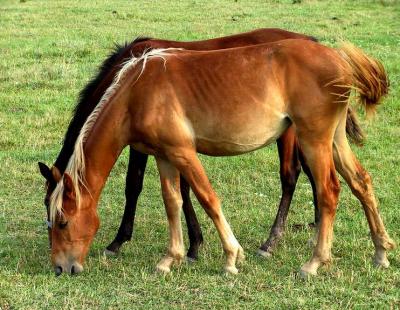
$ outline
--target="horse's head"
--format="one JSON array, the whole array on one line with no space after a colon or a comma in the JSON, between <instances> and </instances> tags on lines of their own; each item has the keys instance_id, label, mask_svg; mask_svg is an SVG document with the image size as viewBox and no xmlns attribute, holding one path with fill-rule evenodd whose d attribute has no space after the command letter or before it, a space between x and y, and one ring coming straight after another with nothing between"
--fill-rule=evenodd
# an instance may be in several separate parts
<instances>
[{"instance_id":1,"label":"horse's head","mask_svg":"<svg viewBox=\"0 0 400 310\"><path fill-rule=\"evenodd\" d=\"M51 175L48 172L52 170L46 166L47 170L40 164L42 173L48 182L45 204L47 205L48 219L51 224L49 230L49 234L51 242L51 258L55 273L59 275L63 272L74 274L79 273L83 270L83 264L91 243L99 227L99 220L94 201L89 193L83 187L78 198L70 175L67 173L59 177L59 182L50 189L50 185L53 180L49 181L48 177Z\"/></svg>"},{"instance_id":2,"label":"horse's head","mask_svg":"<svg viewBox=\"0 0 400 310\"><path fill-rule=\"evenodd\" d=\"M46 192L44 200L44 204L46 209L47 219L47 223L49 242L50 248L51 246L51 226L49 209L50 205L50 198L57 184L60 180L61 178L61 174L58 168L54 166L50 168L45 164L41 162L38 162L40 172L45 179L46 180L45 184Z\"/></svg>"}]
</instances>

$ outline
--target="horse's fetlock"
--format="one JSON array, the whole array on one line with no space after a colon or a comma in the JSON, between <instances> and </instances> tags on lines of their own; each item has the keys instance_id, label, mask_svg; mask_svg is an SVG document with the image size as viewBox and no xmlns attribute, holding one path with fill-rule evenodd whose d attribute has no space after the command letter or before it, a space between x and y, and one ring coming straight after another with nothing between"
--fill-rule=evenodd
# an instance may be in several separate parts
<instances>
[{"instance_id":1,"label":"horse's fetlock","mask_svg":"<svg viewBox=\"0 0 400 310\"><path fill-rule=\"evenodd\" d=\"M224 253L225 251L226 256L236 256L238 252L240 247L238 243L237 245L231 245L227 247L224 248Z\"/></svg>"},{"instance_id":2,"label":"horse's fetlock","mask_svg":"<svg viewBox=\"0 0 400 310\"><path fill-rule=\"evenodd\" d=\"M319 253L318 254L318 258L320 262L320 263L325 264L326 264L326 265L331 263L332 261L332 256L330 252L331 251L324 251Z\"/></svg>"}]
</instances>

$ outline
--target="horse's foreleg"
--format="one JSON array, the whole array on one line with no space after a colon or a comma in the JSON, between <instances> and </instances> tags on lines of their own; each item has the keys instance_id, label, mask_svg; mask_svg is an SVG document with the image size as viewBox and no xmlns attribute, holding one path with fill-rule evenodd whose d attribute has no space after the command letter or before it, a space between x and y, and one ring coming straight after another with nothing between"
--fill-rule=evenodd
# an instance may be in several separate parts
<instances>
[{"instance_id":1,"label":"horse's foreleg","mask_svg":"<svg viewBox=\"0 0 400 310\"><path fill-rule=\"evenodd\" d=\"M170 240L167 254L163 258L157 265L157 271L168 272L173 264L179 264L182 262L184 255L184 248L180 215L182 204L182 197L180 191L180 176L177 169L167 161L159 158L156 158L157 165L160 175L161 188L169 225L169 232Z\"/></svg>"},{"instance_id":2,"label":"horse's foreleg","mask_svg":"<svg viewBox=\"0 0 400 310\"><path fill-rule=\"evenodd\" d=\"M269 234L267 241L262 245L258 251L259 254L265 257L269 257L278 243L284 233L285 225L290 205L292 200L299 174L301 170L297 150L297 146L295 132L291 126L277 141L277 144L280 162L280 175L282 194L277 214L274 222Z\"/></svg>"},{"instance_id":3,"label":"horse's foreleg","mask_svg":"<svg viewBox=\"0 0 400 310\"><path fill-rule=\"evenodd\" d=\"M203 241L203 238L200 226L195 213L190 197L190 189L189 185L183 177L181 177L180 187L183 201L183 206L182 206L185 217L186 223L187 223L188 233L190 244L187 254L188 259L192 261L197 260L198 256L198 250Z\"/></svg>"},{"instance_id":4,"label":"horse's foreleg","mask_svg":"<svg viewBox=\"0 0 400 310\"><path fill-rule=\"evenodd\" d=\"M375 247L374 264L380 266L387 268L389 266L389 262L386 256L386 251L394 248L395 244L393 240L388 235L379 213L372 185L371 178L361 165L351 150L348 142L343 129L343 132L336 133L334 144L334 157L336 168L345 180L351 189L354 195L358 198L362 205L369 224L372 239Z\"/></svg>"},{"instance_id":5,"label":"horse's foreleg","mask_svg":"<svg viewBox=\"0 0 400 310\"><path fill-rule=\"evenodd\" d=\"M116 236L112 242L106 247L105 253L113 255L117 254L120 248L124 242L131 240L138 197L142 190L144 174L146 167L148 155L136 151L132 148L130 148L130 153L129 157L128 170L126 178L126 184L125 191L126 201L125 208L122 220Z\"/></svg>"},{"instance_id":6,"label":"horse's foreleg","mask_svg":"<svg viewBox=\"0 0 400 310\"><path fill-rule=\"evenodd\" d=\"M211 185L199 160L195 151L191 149L175 149L168 152L168 158L179 170L189 184L195 194L201 205L209 216L213 221L216 227L220 237L226 257L226 263L224 268L226 272L236 274L238 271L236 267L236 262L244 259L243 250L236 239L229 225L226 220L221 208L220 202Z\"/></svg>"}]
</instances>

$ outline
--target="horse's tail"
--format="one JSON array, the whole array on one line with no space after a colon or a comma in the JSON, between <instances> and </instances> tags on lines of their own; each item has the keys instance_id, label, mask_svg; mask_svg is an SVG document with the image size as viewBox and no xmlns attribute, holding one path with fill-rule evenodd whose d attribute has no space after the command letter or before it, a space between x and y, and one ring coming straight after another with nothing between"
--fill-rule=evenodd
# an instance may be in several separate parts
<instances>
[{"instance_id":1,"label":"horse's tail","mask_svg":"<svg viewBox=\"0 0 400 310\"><path fill-rule=\"evenodd\" d=\"M355 90L358 95L357 98L358 103L362 105L368 114L374 113L378 104L380 104L382 97L388 93L389 87L389 79L381 62L368 56L360 49L349 43L344 43L338 50L341 57L349 66L352 81L349 87Z\"/></svg>"},{"instance_id":2,"label":"horse's tail","mask_svg":"<svg viewBox=\"0 0 400 310\"><path fill-rule=\"evenodd\" d=\"M348 107L346 121L346 132L347 136L351 142L359 146L363 146L364 142L365 136L363 131L359 125L356 114L352 109L351 107Z\"/></svg>"}]
</instances>

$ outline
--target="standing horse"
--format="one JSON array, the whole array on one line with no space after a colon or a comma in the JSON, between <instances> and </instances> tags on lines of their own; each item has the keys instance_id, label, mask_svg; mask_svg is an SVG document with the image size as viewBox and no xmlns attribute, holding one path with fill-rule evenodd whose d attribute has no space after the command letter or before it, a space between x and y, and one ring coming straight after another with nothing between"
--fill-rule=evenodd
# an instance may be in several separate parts
<instances>
[{"instance_id":1,"label":"standing horse","mask_svg":"<svg viewBox=\"0 0 400 310\"><path fill-rule=\"evenodd\" d=\"M266 28L240 34L210 40L190 42L181 42L140 38L127 45L118 47L103 64L97 77L90 82L81 93L79 102L75 110L75 114L68 128L62 149L53 167L49 168L44 163L39 163L40 170L47 182L47 189L45 201L47 211L50 197L58 181L64 172L73 150L74 145L79 132L88 116L93 110L106 90L110 86L115 75L126 59L132 55L139 56L146 50L153 48L181 47L190 50L209 50L222 49L262 43L266 43L290 38L310 40L316 40L315 38L279 29L270 29ZM282 187L282 196L277 215L268 240L261 246L259 253L265 256L270 254L282 235L289 208L300 171L300 160L304 170L309 178L313 188L315 211L315 222L318 223L318 215L315 188L310 171L303 159L292 127L289 127L277 141L280 163L280 175ZM130 147L130 153L125 193L126 197L125 209L118 233L106 250L106 253L114 254L118 252L123 243L131 239L137 200L142 188L144 174L148 155L139 152ZM183 202L183 209L188 228L190 244L187 255L191 259L197 259L199 245L203 240L200 227L190 200L189 187L183 177L180 184ZM349 110L346 130L352 138L360 143L362 135L356 135L360 130L356 123L354 114ZM49 238L51 241L51 231L49 227Z\"/></svg>"},{"instance_id":2,"label":"standing horse","mask_svg":"<svg viewBox=\"0 0 400 310\"><path fill-rule=\"evenodd\" d=\"M334 219L340 187L335 171L335 166L362 203L368 220L375 249L374 263L388 267L386 251L394 246L386 231L377 209L370 178L352 153L346 137L346 118L350 91L353 87L359 94L359 100L367 110L373 110L388 89L387 77L382 65L351 46L333 49L306 40L285 40L279 42L217 51L199 52L170 49L152 50L138 58L133 57L121 68L115 79L81 129L67 167L51 196L50 217L52 224L52 260L56 273L67 272L75 273L83 270L82 265L98 227L97 202L108 175L124 147L128 145L141 152L155 156L160 175L163 197L169 224L170 241L167 253L157 265L158 270L168 272L174 263L179 264L185 255L180 220L182 200L180 190L180 174L186 179L200 203L216 226L226 255L225 272L237 273L236 262L244 258L242 250L222 212L219 200L213 189L197 156L197 152L213 156L237 155L261 148L275 141L291 124L295 124L296 134L315 182L320 218L315 246L312 258L300 268L303 275L314 275L321 264L330 261Z\"/></svg>"}]
</instances>

